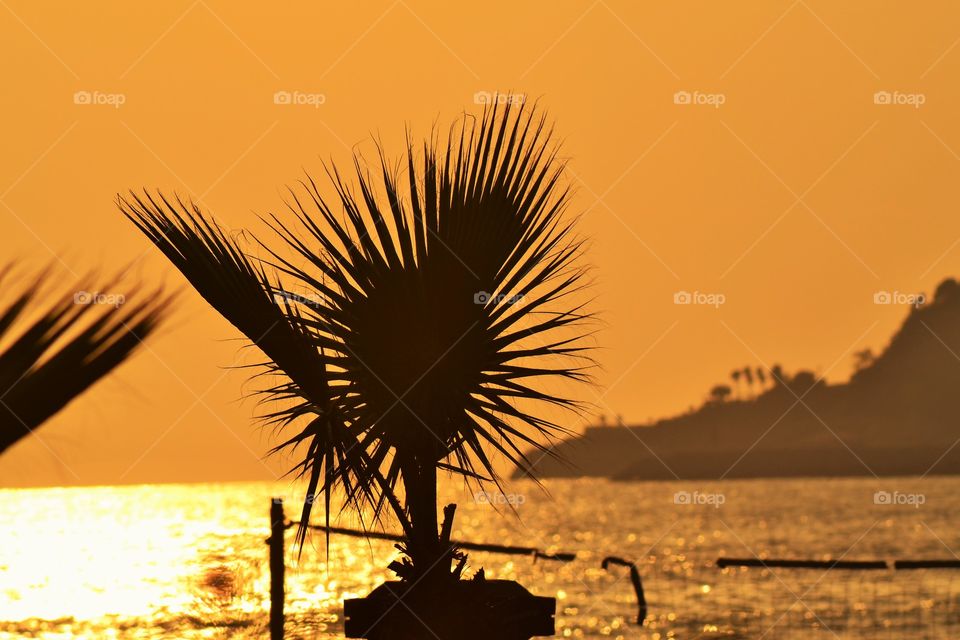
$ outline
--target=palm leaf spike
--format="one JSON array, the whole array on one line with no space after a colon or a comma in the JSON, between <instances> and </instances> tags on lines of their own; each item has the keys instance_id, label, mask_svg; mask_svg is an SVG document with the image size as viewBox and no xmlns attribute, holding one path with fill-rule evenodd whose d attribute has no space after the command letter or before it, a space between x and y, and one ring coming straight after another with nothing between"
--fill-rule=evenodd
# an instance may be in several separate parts
<instances>
[{"instance_id":1,"label":"palm leaf spike","mask_svg":"<svg viewBox=\"0 0 960 640\"><path fill-rule=\"evenodd\" d=\"M0 454L32 432L131 356L160 323L171 301L158 290L149 292L136 301L136 292L117 300L117 305L98 305L77 296L89 289L90 277L81 279L76 290L58 295L37 317L27 318L33 308L42 306L37 298L51 296L46 282L53 270L52 266L40 272L12 301L0 310L0 339L4 339L20 325L25 327L0 350ZM0 270L0 285L8 277L13 265L9 264ZM102 290L112 290L115 282Z\"/></svg>"},{"instance_id":2,"label":"palm leaf spike","mask_svg":"<svg viewBox=\"0 0 960 640\"><path fill-rule=\"evenodd\" d=\"M428 140L419 157L408 137L405 181L381 151L377 178L357 156L353 163L355 192L334 165L325 169L336 197L327 199L309 176L290 190L286 205L293 222L272 214L263 220L273 232L273 242L258 241L269 255L262 261L249 256L194 205L147 194L119 200L124 213L168 256L204 298L266 354L266 371L287 376L285 382L265 390L265 398L297 402L267 415L284 430L303 419L306 424L276 450L309 444L293 471L310 478L301 525L308 522L313 497L323 493L329 519L331 493L341 490L355 509L370 506L376 519L387 504L404 528L412 568L406 578L449 572L449 553L439 544L436 489L437 469L460 474L467 481L501 483L489 451L496 451L517 466L530 467L523 446L551 454L550 442L567 431L535 407L552 406L579 412L581 404L548 389L549 380L589 381L591 366L585 326L594 318L578 298L586 283L582 242L573 235L573 221L566 214L571 192L560 185L563 171L544 116L511 106L487 109L477 121L466 117L450 131L445 148ZM306 299L286 294L278 305L272 294L302 289L312 292Z\"/></svg>"}]
</instances>

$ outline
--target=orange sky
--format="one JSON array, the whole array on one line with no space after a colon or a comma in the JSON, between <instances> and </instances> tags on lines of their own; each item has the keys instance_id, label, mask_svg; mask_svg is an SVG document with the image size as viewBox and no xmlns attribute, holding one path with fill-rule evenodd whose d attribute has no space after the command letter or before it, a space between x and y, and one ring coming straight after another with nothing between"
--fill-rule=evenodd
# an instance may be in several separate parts
<instances>
[{"instance_id":1,"label":"orange sky","mask_svg":"<svg viewBox=\"0 0 960 640\"><path fill-rule=\"evenodd\" d=\"M144 184L191 194L230 226L255 225L255 215L280 208L280 189L306 170L319 175L321 156L346 163L351 147L377 133L396 151L406 124L423 135L435 121L445 128L462 110L477 111L475 92L501 90L538 97L558 124L589 237L602 316L600 396L582 395L631 422L672 413L696 403L735 366L781 363L789 370L810 367L836 382L849 376L854 348L881 348L907 311L903 306L873 304L875 291L930 291L942 277L960 274L960 216L956 216L960 167L960 74L960 6L953 2L843 2L489 2L480 10L449 2L239 3L203 0L162 3L47 3L1 0L3 152L0 156L0 244L7 255L39 266L56 259L66 275L135 261L142 280L179 286L182 281L112 205L115 192ZM280 464L260 461L271 440L251 424L252 402L239 403L243 374L222 369L243 360L231 329L190 292L150 348L0 461L0 486L274 477ZM721 308L672 303L679 290L724 294ZM323 94L323 105L274 105L277 91ZM878 90L920 105L874 103ZM715 104L674 104L678 90ZM124 104L76 104L75 93L97 100Z\"/></svg>"}]
</instances>

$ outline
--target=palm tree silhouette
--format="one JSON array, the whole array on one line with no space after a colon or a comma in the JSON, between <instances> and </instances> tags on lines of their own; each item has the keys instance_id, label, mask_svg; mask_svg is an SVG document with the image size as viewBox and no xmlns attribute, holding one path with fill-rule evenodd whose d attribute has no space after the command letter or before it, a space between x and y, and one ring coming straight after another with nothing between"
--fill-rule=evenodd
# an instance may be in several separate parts
<instances>
[{"instance_id":1,"label":"palm tree silhouette","mask_svg":"<svg viewBox=\"0 0 960 640\"><path fill-rule=\"evenodd\" d=\"M774 364L770 370L770 376L772 380L774 386L783 386L787 383L786 378L785 380L786 375L782 368L780 364Z\"/></svg>"},{"instance_id":2,"label":"palm tree silhouette","mask_svg":"<svg viewBox=\"0 0 960 640\"><path fill-rule=\"evenodd\" d=\"M28 435L129 357L147 336L155 330L170 300L155 291L136 304L127 303L124 298L115 298L113 306L95 304L86 291L55 295L45 291L50 269L30 278L30 284L16 292L12 301L0 308L0 340L16 333L0 351L0 454ZM0 284L6 285L14 266L8 265L0 270ZM33 310L47 297L54 298L37 317Z\"/></svg>"},{"instance_id":3,"label":"palm tree silhouette","mask_svg":"<svg viewBox=\"0 0 960 640\"><path fill-rule=\"evenodd\" d=\"M766 374L763 367L756 367L756 375L761 391L766 383Z\"/></svg>"},{"instance_id":4,"label":"palm tree silhouette","mask_svg":"<svg viewBox=\"0 0 960 640\"><path fill-rule=\"evenodd\" d=\"M736 369L731 372L730 376L734 383L736 388L736 392L737 398L741 396L740 380L742 373L741 369Z\"/></svg>"},{"instance_id":5,"label":"palm tree silhouette","mask_svg":"<svg viewBox=\"0 0 960 640\"><path fill-rule=\"evenodd\" d=\"M309 176L288 192L289 222L273 214L265 219L279 247L257 241L265 254L260 260L193 203L146 192L118 198L119 207L186 277L194 288L268 357L261 373L280 376L262 390L262 400L282 401L267 411L266 422L292 432L276 449L304 447L293 471L309 480L297 537L302 548L314 498L323 496L327 525L331 515L331 495L339 490L347 505L378 522L387 509L404 530L403 561L390 566L405 582L445 584L460 577L465 557L449 546L449 520L438 533L437 470L462 475L468 482L501 484L490 453L495 451L525 470L533 465L521 448L530 445L546 455L554 455L548 445L567 430L542 414L546 405L581 411L581 404L546 389L543 381L591 379L585 324L592 317L577 294L585 287L585 267L578 265L583 247L565 213L570 193L561 183L563 169L544 117L533 110L490 108L477 120L466 117L451 129L445 148L430 140L419 151L408 139L404 178L381 150L374 170L355 156L356 192L334 166L326 169L337 197L329 201Z\"/></svg>"},{"instance_id":6,"label":"palm tree silhouette","mask_svg":"<svg viewBox=\"0 0 960 640\"><path fill-rule=\"evenodd\" d=\"M754 380L753 376L753 372L750 366L745 366L742 371L743 376L746 382L748 394L752 394Z\"/></svg>"}]
</instances>

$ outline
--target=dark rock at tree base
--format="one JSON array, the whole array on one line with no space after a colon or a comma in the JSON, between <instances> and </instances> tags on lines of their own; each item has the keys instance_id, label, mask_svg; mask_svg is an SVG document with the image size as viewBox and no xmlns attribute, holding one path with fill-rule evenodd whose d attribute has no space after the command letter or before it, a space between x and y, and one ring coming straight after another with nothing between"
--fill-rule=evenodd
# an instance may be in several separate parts
<instances>
[{"instance_id":1,"label":"dark rock at tree base","mask_svg":"<svg viewBox=\"0 0 960 640\"><path fill-rule=\"evenodd\" d=\"M515 581L497 580L457 581L434 589L412 587L402 582L388 582L376 588L365 598L349 599L344 602L345 634L347 638L365 638L369 640L424 640L434 638L441 640L526 640L539 636L553 637L555 630L554 618L556 603L554 598L534 596Z\"/></svg>"}]
</instances>

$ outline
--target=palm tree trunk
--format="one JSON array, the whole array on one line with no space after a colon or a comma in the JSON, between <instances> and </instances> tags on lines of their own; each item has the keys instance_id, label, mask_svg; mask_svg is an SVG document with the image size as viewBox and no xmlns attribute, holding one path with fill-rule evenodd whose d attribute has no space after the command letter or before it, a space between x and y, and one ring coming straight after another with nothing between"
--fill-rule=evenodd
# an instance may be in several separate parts
<instances>
[{"instance_id":1,"label":"palm tree trunk","mask_svg":"<svg viewBox=\"0 0 960 640\"><path fill-rule=\"evenodd\" d=\"M403 471L406 499L411 521L410 556L418 574L432 573L439 568L439 552L437 497L437 472L434 464L411 457L403 467Z\"/></svg>"}]
</instances>

